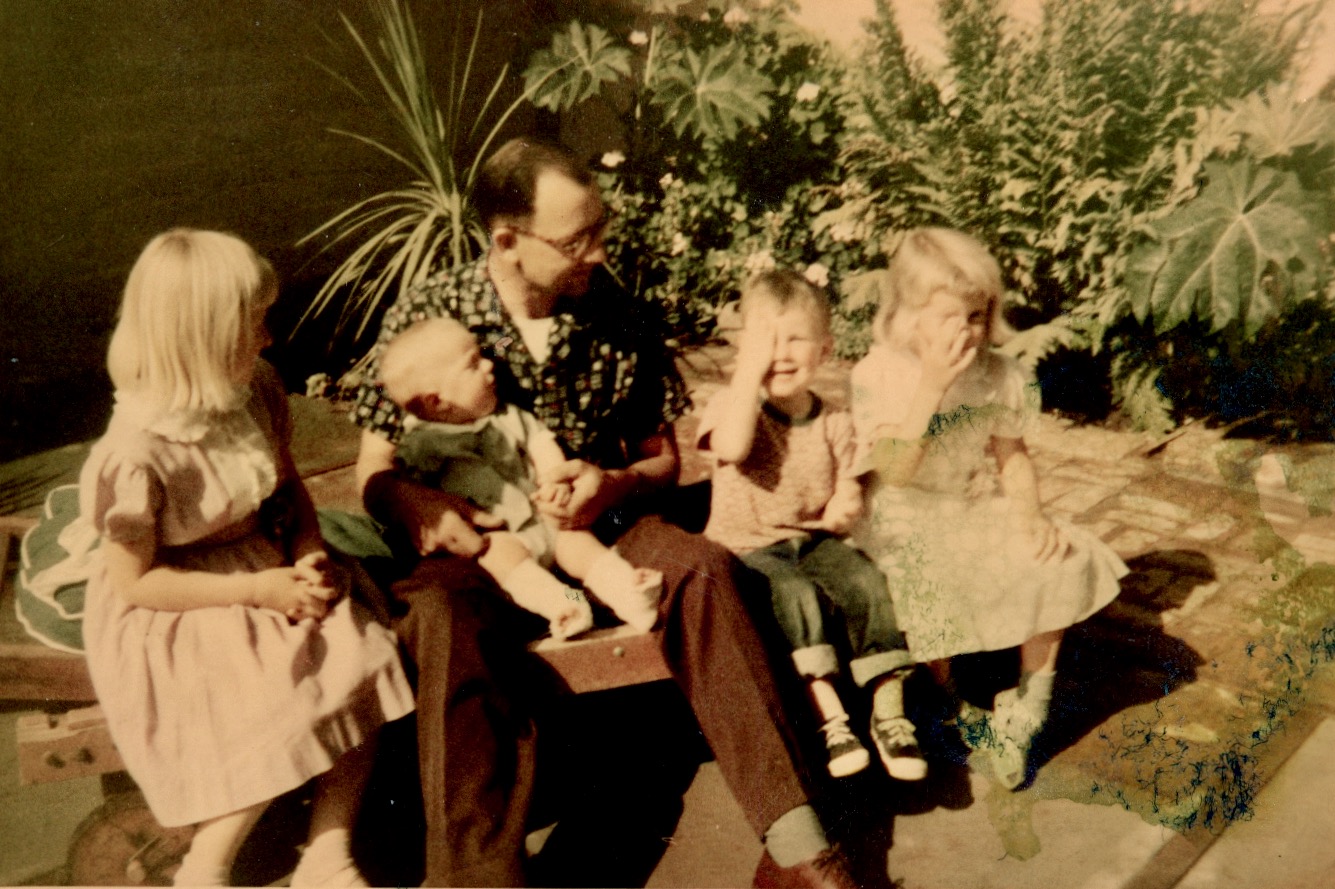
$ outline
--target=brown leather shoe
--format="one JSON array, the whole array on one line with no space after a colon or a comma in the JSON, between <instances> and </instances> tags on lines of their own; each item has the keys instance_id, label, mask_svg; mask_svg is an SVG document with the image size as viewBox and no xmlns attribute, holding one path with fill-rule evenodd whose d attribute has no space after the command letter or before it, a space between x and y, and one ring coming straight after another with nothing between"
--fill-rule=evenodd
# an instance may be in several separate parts
<instances>
[{"instance_id":1,"label":"brown leather shoe","mask_svg":"<svg viewBox=\"0 0 1335 889\"><path fill-rule=\"evenodd\" d=\"M767 850L763 852L754 877L753 886L757 889L860 889L849 872L844 856L833 848L828 848L815 856L788 868L779 867Z\"/></svg>"}]
</instances>

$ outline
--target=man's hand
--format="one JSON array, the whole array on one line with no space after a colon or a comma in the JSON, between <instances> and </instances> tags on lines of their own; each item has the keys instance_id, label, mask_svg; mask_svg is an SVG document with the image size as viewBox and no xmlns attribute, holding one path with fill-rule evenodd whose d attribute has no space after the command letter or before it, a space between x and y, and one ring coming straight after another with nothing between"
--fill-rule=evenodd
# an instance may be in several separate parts
<instances>
[{"instance_id":1,"label":"man's hand","mask_svg":"<svg viewBox=\"0 0 1335 889\"><path fill-rule=\"evenodd\" d=\"M609 507L619 501L624 493L621 474L610 472L582 460L569 460L553 470L547 477L545 485L568 487L570 493L564 504L554 500L537 500L539 511L552 518L559 528L567 530L588 528Z\"/></svg>"},{"instance_id":2,"label":"man's hand","mask_svg":"<svg viewBox=\"0 0 1335 889\"><path fill-rule=\"evenodd\" d=\"M425 556L443 550L459 556L473 558L485 549L486 543L478 529L495 530L504 527L504 521L498 517L475 507L464 498L413 484L404 484L399 487L396 508L396 517L406 530L420 555Z\"/></svg>"}]
</instances>

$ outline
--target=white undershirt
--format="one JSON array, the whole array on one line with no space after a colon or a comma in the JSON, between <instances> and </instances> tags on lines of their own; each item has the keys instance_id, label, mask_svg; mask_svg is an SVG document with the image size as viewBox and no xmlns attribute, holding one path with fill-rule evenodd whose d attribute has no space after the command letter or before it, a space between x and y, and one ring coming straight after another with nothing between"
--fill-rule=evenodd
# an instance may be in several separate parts
<instances>
[{"instance_id":1,"label":"white undershirt","mask_svg":"<svg viewBox=\"0 0 1335 889\"><path fill-rule=\"evenodd\" d=\"M550 317L534 319L519 319L512 316L512 320L518 330L525 345L537 363L542 364L546 363L549 353L549 335L555 321L555 317Z\"/></svg>"}]
</instances>

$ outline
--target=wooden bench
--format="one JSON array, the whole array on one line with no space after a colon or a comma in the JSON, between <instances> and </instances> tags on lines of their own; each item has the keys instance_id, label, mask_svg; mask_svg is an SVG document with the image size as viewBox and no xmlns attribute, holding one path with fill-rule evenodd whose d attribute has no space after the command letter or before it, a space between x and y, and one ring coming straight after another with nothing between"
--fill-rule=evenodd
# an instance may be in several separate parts
<instances>
[{"instance_id":1,"label":"wooden bench","mask_svg":"<svg viewBox=\"0 0 1335 889\"><path fill-rule=\"evenodd\" d=\"M20 780L23 785L107 774L124 769L96 699L83 657L52 649L35 641L0 644L0 699L40 702L48 712L19 717L17 735ZM593 692L671 678L662 656L660 633L643 634L625 626L593 630L575 639L560 642L546 638L529 647L553 669L572 693ZM0 516L0 570L7 578L11 556L17 557L18 541L37 519ZM12 590L7 585L2 602L7 621L13 618Z\"/></svg>"}]
</instances>

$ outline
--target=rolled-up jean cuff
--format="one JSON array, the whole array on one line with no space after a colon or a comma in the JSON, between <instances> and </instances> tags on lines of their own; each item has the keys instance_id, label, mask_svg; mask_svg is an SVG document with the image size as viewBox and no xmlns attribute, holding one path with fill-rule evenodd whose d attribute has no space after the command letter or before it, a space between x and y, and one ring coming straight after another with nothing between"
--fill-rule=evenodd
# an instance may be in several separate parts
<instances>
[{"instance_id":1,"label":"rolled-up jean cuff","mask_svg":"<svg viewBox=\"0 0 1335 889\"><path fill-rule=\"evenodd\" d=\"M775 863L784 868L788 868L813 858L830 846L823 827L813 808L808 804L793 809L778 818L765 833L764 844Z\"/></svg>"},{"instance_id":2,"label":"rolled-up jean cuff","mask_svg":"<svg viewBox=\"0 0 1335 889\"><path fill-rule=\"evenodd\" d=\"M908 651L901 649L883 652L878 652L853 659L850 663L850 672L854 681L859 687L863 687L880 676L911 665L915 663Z\"/></svg>"},{"instance_id":3,"label":"rolled-up jean cuff","mask_svg":"<svg viewBox=\"0 0 1335 889\"><path fill-rule=\"evenodd\" d=\"M799 674L804 677L821 677L834 675L839 672L839 665L834 647L829 644L820 644L793 650L792 655L792 660Z\"/></svg>"}]
</instances>

